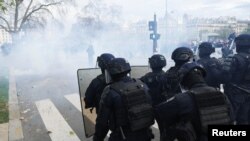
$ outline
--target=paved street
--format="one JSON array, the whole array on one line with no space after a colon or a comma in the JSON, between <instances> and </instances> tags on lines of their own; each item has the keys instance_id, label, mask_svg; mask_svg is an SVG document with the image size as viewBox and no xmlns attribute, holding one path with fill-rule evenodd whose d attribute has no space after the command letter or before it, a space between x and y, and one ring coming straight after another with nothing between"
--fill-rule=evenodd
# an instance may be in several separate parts
<instances>
[{"instance_id":1,"label":"paved street","mask_svg":"<svg viewBox=\"0 0 250 141\"><path fill-rule=\"evenodd\" d=\"M77 79L76 75L62 75L57 74L39 75L30 75L26 74L24 75L17 75L16 78L18 98L20 106L21 118L23 130L24 137L24 141L81 141L88 141L92 138L85 138L84 129L81 112L80 101L78 91L78 86ZM159 135L158 129L156 125L154 125L153 130L155 134L155 139L158 140L159 139Z\"/></svg>"}]
</instances>

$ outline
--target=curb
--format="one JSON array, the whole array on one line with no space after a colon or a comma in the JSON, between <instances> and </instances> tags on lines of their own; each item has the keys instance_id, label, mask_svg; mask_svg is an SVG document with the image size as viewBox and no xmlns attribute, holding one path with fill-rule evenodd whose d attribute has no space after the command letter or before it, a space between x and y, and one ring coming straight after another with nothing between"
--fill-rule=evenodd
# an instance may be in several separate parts
<instances>
[{"instance_id":1,"label":"curb","mask_svg":"<svg viewBox=\"0 0 250 141\"><path fill-rule=\"evenodd\" d=\"M18 101L16 87L16 83L14 73L12 69L10 69L9 80L9 128L8 137L9 141L23 141L23 134L22 127L20 119L20 114Z\"/></svg>"}]
</instances>

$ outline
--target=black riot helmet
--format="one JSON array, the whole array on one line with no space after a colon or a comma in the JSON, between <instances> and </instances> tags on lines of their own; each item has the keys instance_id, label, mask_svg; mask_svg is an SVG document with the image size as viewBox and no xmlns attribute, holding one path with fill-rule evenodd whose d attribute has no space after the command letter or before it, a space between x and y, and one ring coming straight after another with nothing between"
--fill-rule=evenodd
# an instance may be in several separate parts
<instances>
[{"instance_id":1,"label":"black riot helmet","mask_svg":"<svg viewBox=\"0 0 250 141\"><path fill-rule=\"evenodd\" d=\"M236 50L236 52L246 52L250 53L249 48L250 50L250 34L242 34L238 36L235 38Z\"/></svg>"},{"instance_id":2,"label":"black riot helmet","mask_svg":"<svg viewBox=\"0 0 250 141\"><path fill-rule=\"evenodd\" d=\"M123 58L116 58L112 60L111 60L108 65L107 71L109 75L110 75L112 80L119 79L119 78L124 76L128 74L131 70L130 64ZM107 82L107 79L106 80Z\"/></svg>"},{"instance_id":3,"label":"black riot helmet","mask_svg":"<svg viewBox=\"0 0 250 141\"><path fill-rule=\"evenodd\" d=\"M194 55L192 50L190 48L186 47L178 47L180 48L176 48L173 52L171 57L175 62L176 63L182 64L189 61L193 58Z\"/></svg>"},{"instance_id":4,"label":"black riot helmet","mask_svg":"<svg viewBox=\"0 0 250 141\"><path fill-rule=\"evenodd\" d=\"M213 48L212 44L209 42L202 42L199 46L198 50L199 48L199 56L200 58L208 56L211 56L209 55L215 52L215 48Z\"/></svg>"},{"instance_id":5,"label":"black riot helmet","mask_svg":"<svg viewBox=\"0 0 250 141\"><path fill-rule=\"evenodd\" d=\"M166 66L166 60L164 56L159 54L156 54L151 57L149 59L150 68L155 69L159 69L157 68L161 69Z\"/></svg>"},{"instance_id":6,"label":"black riot helmet","mask_svg":"<svg viewBox=\"0 0 250 141\"><path fill-rule=\"evenodd\" d=\"M102 54L98 57L97 58L98 65L102 70L107 69L107 65L111 60L115 58L112 54L108 53L104 53Z\"/></svg>"},{"instance_id":7,"label":"black riot helmet","mask_svg":"<svg viewBox=\"0 0 250 141\"><path fill-rule=\"evenodd\" d=\"M204 77L206 76L206 72L204 68L201 64L199 64L196 62L189 62L191 63L186 63L182 65L180 69L178 71L180 83L183 88L188 89L194 84L197 83L203 83L205 82Z\"/></svg>"}]
</instances>

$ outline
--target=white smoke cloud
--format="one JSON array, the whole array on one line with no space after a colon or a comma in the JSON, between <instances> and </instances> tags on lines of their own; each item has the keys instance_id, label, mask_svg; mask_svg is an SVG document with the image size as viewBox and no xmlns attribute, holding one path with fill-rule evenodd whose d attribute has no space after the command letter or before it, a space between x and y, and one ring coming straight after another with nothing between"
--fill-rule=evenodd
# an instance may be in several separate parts
<instances>
[{"instance_id":1,"label":"white smoke cloud","mask_svg":"<svg viewBox=\"0 0 250 141\"><path fill-rule=\"evenodd\" d=\"M96 57L105 52L113 53L117 57L122 57L127 58L132 65L146 65L148 59L152 54L152 42L149 40L147 31L144 37L139 37L134 33L127 30L131 22L137 21L142 19L146 19L145 21L152 19L153 13L159 14L158 17L163 17L165 13L165 0L137 0L136 2L131 0L126 1L116 0L97 0L97 7L87 12L86 7L89 1L76 1L72 4L64 3L60 12L54 7L52 7L52 12L55 17L49 17L50 19L45 29L31 32L22 38L17 44L10 55L4 59L0 58L1 62L7 62L12 65L17 69L22 72L45 74L50 73L56 73L63 71L75 75L77 68L95 67L95 63ZM205 0L201 1L197 0L183 1L185 0L168 1L168 11L173 11L180 15L184 13L207 15L226 9L232 9L230 13L240 10L246 9L248 7L240 8L250 2L243 0L235 2L229 0L225 0L215 3ZM90 45L93 46L95 53L91 62L93 64L89 64L88 55L86 51ZM221 12L222 15L231 14L227 11Z\"/></svg>"},{"instance_id":2,"label":"white smoke cloud","mask_svg":"<svg viewBox=\"0 0 250 141\"><path fill-rule=\"evenodd\" d=\"M133 34L123 30L122 25L122 20L120 17L121 12L119 6L110 4L106 5L107 4L99 0L98 7L94 7L88 14L84 9L86 8L86 3L77 2L75 5L63 5L63 10L56 14L57 9L52 9L54 17L50 16L44 29L33 30L27 31L15 45L12 49L12 51L10 55L3 58L0 63L4 62L14 67L17 74L45 74L65 73L75 75L78 68L84 68L95 67L95 63L96 57L105 52L113 53L117 57L123 57L129 60L130 63L136 65L147 64L147 59L151 54L151 48L147 49L146 46L139 45L142 41ZM87 50L89 46L93 46L94 52L93 60L89 61ZM97 9L100 13L94 13Z\"/></svg>"}]
</instances>

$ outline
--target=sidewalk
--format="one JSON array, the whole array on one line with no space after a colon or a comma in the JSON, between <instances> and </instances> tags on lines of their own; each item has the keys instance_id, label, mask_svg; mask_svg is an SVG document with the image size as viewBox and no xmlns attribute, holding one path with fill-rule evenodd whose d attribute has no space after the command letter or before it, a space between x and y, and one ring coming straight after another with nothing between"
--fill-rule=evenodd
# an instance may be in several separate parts
<instances>
[{"instance_id":1,"label":"sidewalk","mask_svg":"<svg viewBox=\"0 0 250 141\"><path fill-rule=\"evenodd\" d=\"M5 124L0 124L0 141L8 141L8 123L3 123Z\"/></svg>"},{"instance_id":2,"label":"sidewalk","mask_svg":"<svg viewBox=\"0 0 250 141\"><path fill-rule=\"evenodd\" d=\"M16 83L14 73L12 69L10 69L9 78L9 123L0 124L0 141L22 141L23 139L23 134L22 127L20 119L20 114L18 101L16 87Z\"/></svg>"}]
</instances>

